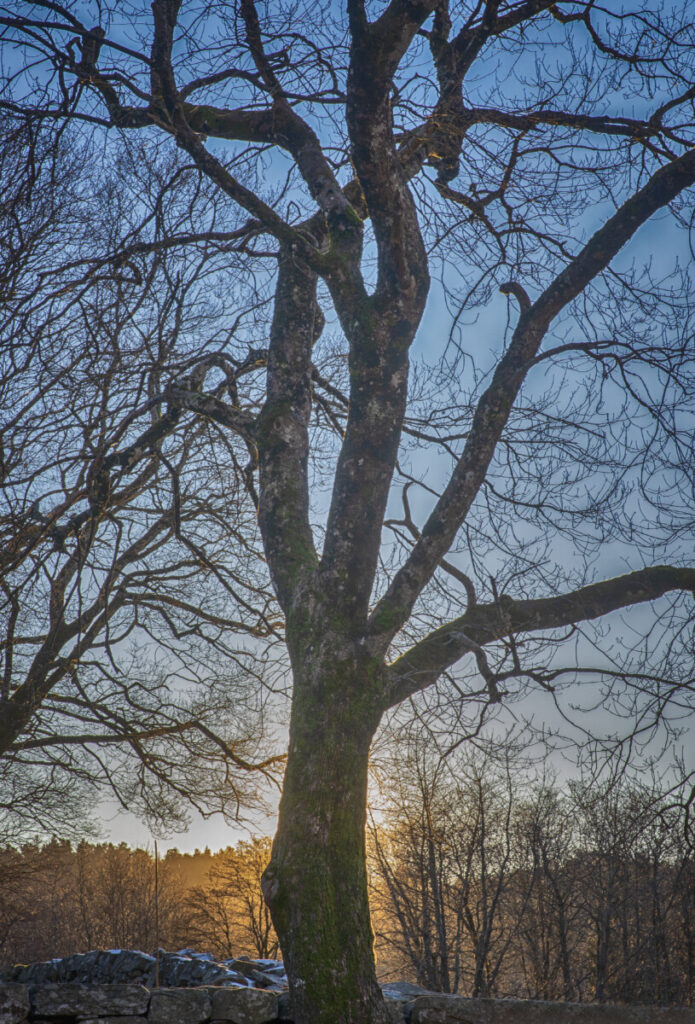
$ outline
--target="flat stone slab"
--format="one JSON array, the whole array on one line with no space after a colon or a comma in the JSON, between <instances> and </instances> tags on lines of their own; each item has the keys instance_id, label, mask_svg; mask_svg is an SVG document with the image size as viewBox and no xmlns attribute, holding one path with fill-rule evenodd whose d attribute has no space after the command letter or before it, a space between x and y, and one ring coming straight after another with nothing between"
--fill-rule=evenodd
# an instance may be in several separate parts
<instances>
[{"instance_id":1,"label":"flat stone slab","mask_svg":"<svg viewBox=\"0 0 695 1024\"><path fill-rule=\"evenodd\" d=\"M419 985L405 981L393 981L385 984L381 986L382 992L385 998L403 1001L410 1001L420 996L434 994L429 990Z\"/></svg>"},{"instance_id":2,"label":"flat stone slab","mask_svg":"<svg viewBox=\"0 0 695 1024\"><path fill-rule=\"evenodd\" d=\"M28 1016L30 1007L29 992L28 986L17 983L5 983L0 985L0 1024L21 1024Z\"/></svg>"},{"instance_id":3,"label":"flat stone slab","mask_svg":"<svg viewBox=\"0 0 695 1024\"><path fill-rule=\"evenodd\" d=\"M94 1018L80 1019L80 1024L147 1024L147 1017L143 1016L110 1016Z\"/></svg>"},{"instance_id":4,"label":"flat stone slab","mask_svg":"<svg viewBox=\"0 0 695 1024\"><path fill-rule=\"evenodd\" d=\"M235 1024L263 1024L277 1019L279 1015L278 998L277 994L266 990L250 988L224 988L208 988L211 998L213 1020L231 1022Z\"/></svg>"},{"instance_id":5,"label":"flat stone slab","mask_svg":"<svg viewBox=\"0 0 695 1024\"><path fill-rule=\"evenodd\" d=\"M151 1024L202 1024L211 1017L211 1000L206 990L187 988L159 988L151 992L148 1020Z\"/></svg>"},{"instance_id":6,"label":"flat stone slab","mask_svg":"<svg viewBox=\"0 0 695 1024\"><path fill-rule=\"evenodd\" d=\"M147 1011L150 995L147 989L140 985L117 984L90 985L67 983L56 983L38 986L32 989L32 1008L35 1016L48 1017L71 1016L84 1019L112 1016L124 1017L129 1016L143 1016Z\"/></svg>"},{"instance_id":7,"label":"flat stone slab","mask_svg":"<svg viewBox=\"0 0 695 1024\"><path fill-rule=\"evenodd\" d=\"M264 971L256 962L239 959L234 959L228 962L228 969L241 977L250 979L256 987L264 988L274 985L281 984L280 977L276 974Z\"/></svg>"},{"instance_id":8,"label":"flat stone slab","mask_svg":"<svg viewBox=\"0 0 695 1024\"><path fill-rule=\"evenodd\" d=\"M668 1008L652 1006L615 1006L603 1004L584 1004L522 1000L504 1000L470 999L458 996L432 994L416 998L412 1005L411 1024L695 1024L695 1008Z\"/></svg>"}]
</instances>

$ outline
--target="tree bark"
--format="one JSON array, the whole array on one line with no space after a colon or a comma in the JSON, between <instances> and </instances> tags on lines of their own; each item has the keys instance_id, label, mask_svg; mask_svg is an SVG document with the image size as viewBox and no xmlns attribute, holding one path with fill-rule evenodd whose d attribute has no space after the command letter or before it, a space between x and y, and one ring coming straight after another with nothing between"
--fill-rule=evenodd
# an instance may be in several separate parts
<instances>
[{"instance_id":1,"label":"tree bark","mask_svg":"<svg viewBox=\"0 0 695 1024\"><path fill-rule=\"evenodd\" d=\"M311 664L295 674L295 692L290 727L289 755L272 858L263 878L263 888L283 952L293 1005L293 1019L299 1024L386 1024L386 1008L375 976L365 862L365 833L368 761L370 743L379 718L377 702L370 698L369 666L337 664L327 669L312 670Z\"/></svg>"}]
</instances>

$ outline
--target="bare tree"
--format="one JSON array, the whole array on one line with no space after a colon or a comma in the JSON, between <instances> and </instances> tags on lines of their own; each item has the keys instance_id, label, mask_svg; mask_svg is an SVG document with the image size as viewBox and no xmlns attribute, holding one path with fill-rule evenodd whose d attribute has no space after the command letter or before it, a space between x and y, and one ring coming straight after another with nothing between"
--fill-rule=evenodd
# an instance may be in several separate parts
<instances>
[{"instance_id":1,"label":"bare tree","mask_svg":"<svg viewBox=\"0 0 695 1024\"><path fill-rule=\"evenodd\" d=\"M525 789L519 782L520 766L481 750L461 751L445 760L435 754L421 736L397 745L390 780L385 780L385 803L380 812L384 819L370 829L374 863L372 905L382 910L383 931L376 934L380 948L396 947L420 984L432 990L487 997L500 991L498 983L528 906L535 879L521 871L525 849L518 823Z\"/></svg>"},{"instance_id":2,"label":"bare tree","mask_svg":"<svg viewBox=\"0 0 695 1024\"><path fill-rule=\"evenodd\" d=\"M218 955L228 958L250 953L260 958L276 958L278 951L278 943L261 889L261 877L271 857L271 840L266 837L253 837L219 852L216 856L204 884L191 889L187 896L187 903L190 910L189 941L197 941Z\"/></svg>"},{"instance_id":3,"label":"bare tree","mask_svg":"<svg viewBox=\"0 0 695 1024\"><path fill-rule=\"evenodd\" d=\"M461 969L461 940L464 896L458 891L454 863L459 846L459 809L466 816L446 765L433 763L426 749L414 742L405 752L404 745L396 746L397 756L380 768L383 779L381 798L376 807L376 820L370 820L369 836L373 865L370 879L371 907L376 924L376 941L380 957L397 952L399 961L413 972L416 982L435 991L458 992Z\"/></svg>"},{"instance_id":4,"label":"bare tree","mask_svg":"<svg viewBox=\"0 0 695 1024\"><path fill-rule=\"evenodd\" d=\"M689 698L687 635L695 571L682 543L692 522L692 372L690 278L672 262L646 263L627 243L658 213L672 251L682 244L676 228L688 224L687 191L695 181L692 26L686 7L632 4L616 13L587 0L491 0L481 3L412 0L330 6L234 3L133 5L124 26L121 3L79 8L38 0L29 7L4 4L0 16L5 38L25 47L26 64L13 63L2 97L9 110L110 134L116 145L133 133L152 145L169 138L247 221L237 226L248 241L264 236L277 265L262 402L245 406L219 382L238 368L220 347L217 361L194 358L183 377L166 375L163 393L185 422L211 422L249 445L258 461L258 517L267 563L283 618L293 683L289 749L278 828L264 889L286 961L298 1024L385 1022L386 1012L374 973L366 880L364 834L368 752L384 712L443 679L474 716L534 685L559 701L563 685L593 679L592 701L637 716L632 745ZM87 544L105 476L92 470L75 545ZM449 304L449 325L425 314L431 279L439 277ZM18 695L8 709L5 745L17 742L30 711ZM492 314L476 327L471 310L495 312L494 289L509 297L508 326ZM626 615L625 633L611 645L610 613ZM411 370L418 336L437 339ZM455 667L470 654L477 679ZM329 315L340 333L320 339ZM639 242L651 253L654 236L642 231ZM126 422L142 421L138 404Z\"/></svg>"},{"instance_id":5,"label":"bare tree","mask_svg":"<svg viewBox=\"0 0 695 1024\"><path fill-rule=\"evenodd\" d=\"M585 939L586 930L581 891L576 822L571 800L554 786L544 783L539 786L521 809L517 825L521 845L527 855L522 858L520 874L525 875L532 881L530 899L526 899L521 928L513 940L526 982L526 992L531 998L572 1000L581 998L582 989L577 980L575 967L577 947L581 947ZM523 886L524 898L528 892L528 882Z\"/></svg>"},{"instance_id":6,"label":"bare tree","mask_svg":"<svg viewBox=\"0 0 695 1024\"><path fill-rule=\"evenodd\" d=\"M206 215L214 225L215 209L197 171L179 160L143 161L142 154L126 153L109 169L92 164L88 145L10 117L3 150L5 192L2 330L2 565L3 679L0 693L1 811L6 840L42 829L72 834L86 824L79 810L105 791L155 821L182 824L190 806L236 814L255 799L254 766L268 773L277 759L263 757L261 659L277 635L277 620L258 558L253 513L240 502L248 455L202 421L171 438L179 413L161 394L163 373L191 383L190 368L206 351L210 357L243 325L241 312L220 316L216 297L206 293L215 258L230 232L211 231L197 256L182 258L177 236ZM244 343L237 379L251 372Z\"/></svg>"},{"instance_id":7,"label":"bare tree","mask_svg":"<svg viewBox=\"0 0 695 1024\"><path fill-rule=\"evenodd\" d=\"M154 867L152 856L142 849L133 850L125 845L80 843L74 848L69 843L54 840L43 845L29 844L20 849L3 848L0 853L4 869L0 883L0 918L5 926L0 955L2 963L29 963L99 949L138 949L149 951L155 946ZM159 909L160 939L166 945L172 944L183 929L186 917L184 885L175 858L166 858L160 865L159 890ZM13 912L11 921L6 912L11 908Z\"/></svg>"},{"instance_id":8,"label":"bare tree","mask_svg":"<svg viewBox=\"0 0 695 1024\"><path fill-rule=\"evenodd\" d=\"M370 889L380 971L393 975L395 970L432 989L476 995L671 1005L693 1001L689 963L687 886L692 872L692 853L684 811L672 802L664 782L626 777L603 786L574 779L564 791L514 765L514 787L507 785L503 765L480 755L439 760L427 747L401 747L397 770L384 780L379 815L372 823Z\"/></svg>"}]
</instances>

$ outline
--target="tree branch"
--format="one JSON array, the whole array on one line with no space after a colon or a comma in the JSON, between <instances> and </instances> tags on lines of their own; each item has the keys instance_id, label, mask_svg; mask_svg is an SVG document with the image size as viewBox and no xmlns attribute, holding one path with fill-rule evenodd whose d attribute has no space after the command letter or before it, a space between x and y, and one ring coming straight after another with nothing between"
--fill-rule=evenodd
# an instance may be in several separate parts
<instances>
[{"instance_id":1,"label":"tree branch","mask_svg":"<svg viewBox=\"0 0 695 1024\"><path fill-rule=\"evenodd\" d=\"M422 530L422 535L372 614L370 628L373 634L382 633L390 640L406 620L419 594L448 550L459 528L463 523L485 477L492 458L524 379L537 354L550 322L570 302L606 267L621 248L649 218L695 182L695 150L691 150L656 172L642 189L629 198L591 239L528 309L523 309L508 349L498 364L491 382L478 403L466 444L449 482Z\"/></svg>"},{"instance_id":2,"label":"tree branch","mask_svg":"<svg viewBox=\"0 0 695 1024\"><path fill-rule=\"evenodd\" d=\"M334 600L342 602L345 613L358 619L366 613L378 559L382 520L394 468L406 404L408 373L408 352L424 310L429 284L427 260L414 203L393 137L389 99L393 75L404 50L433 4L393 2L377 23L368 23L361 3L348 5L353 37L348 82L346 116L354 167L370 214L377 245L377 283L373 296L368 296L360 270L361 232L344 233L326 280L350 348L350 402L344 440L338 459L322 561L323 576Z\"/></svg>"},{"instance_id":3,"label":"tree branch","mask_svg":"<svg viewBox=\"0 0 695 1024\"><path fill-rule=\"evenodd\" d=\"M311 408L312 349L323 328L323 317L316 299L317 275L298 258L292 248L282 247L280 255L268 357L267 398L259 417L256 432L259 457L260 488L259 521L271 573L282 606L286 611L299 586L314 572L318 564L309 519L308 464L309 443L308 430Z\"/></svg>"},{"instance_id":4,"label":"tree branch","mask_svg":"<svg viewBox=\"0 0 695 1024\"><path fill-rule=\"evenodd\" d=\"M668 566L655 566L583 587L575 591L549 598L519 600L503 595L497 603L474 605L463 615L434 631L391 664L387 674L387 707L392 706L433 683L447 669L467 653L476 653L485 645L516 633L553 630L600 617L614 611L656 599L673 590L690 591L695 598L695 568L680 568Z\"/></svg>"}]
</instances>

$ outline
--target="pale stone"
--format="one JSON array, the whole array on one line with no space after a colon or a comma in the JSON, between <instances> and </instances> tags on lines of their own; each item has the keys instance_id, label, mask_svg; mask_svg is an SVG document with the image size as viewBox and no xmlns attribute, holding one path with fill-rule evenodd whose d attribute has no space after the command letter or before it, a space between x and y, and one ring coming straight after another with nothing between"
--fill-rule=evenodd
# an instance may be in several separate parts
<instances>
[{"instance_id":1,"label":"pale stone","mask_svg":"<svg viewBox=\"0 0 695 1024\"><path fill-rule=\"evenodd\" d=\"M388 982L381 986L385 998L390 999L395 999L403 1001L409 1001L424 995L433 994L432 991L416 984L401 980L402 981Z\"/></svg>"},{"instance_id":2,"label":"pale stone","mask_svg":"<svg viewBox=\"0 0 695 1024\"><path fill-rule=\"evenodd\" d=\"M0 984L0 1024L19 1024L28 1018L30 1006L28 986L17 983Z\"/></svg>"},{"instance_id":3,"label":"pale stone","mask_svg":"<svg viewBox=\"0 0 695 1024\"><path fill-rule=\"evenodd\" d=\"M35 986L53 983L98 984L115 983L139 984L152 988L155 980L155 956L135 950L93 950L86 953L72 955L58 959L26 965L17 964L0 973L0 982L17 982ZM230 969L228 965L215 961L211 956L194 954L192 950L170 953L160 950L159 979L161 987L198 987L204 985L221 985L229 981L245 984L245 975ZM279 965L271 961L269 967L263 961L249 962L245 964L247 972L255 972L259 984L264 987L278 981L273 976Z\"/></svg>"},{"instance_id":4,"label":"pale stone","mask_svg":"<svg viewBox=\"0 0 695 1024\"><path fill-rule=\"evenodd\" d=\"M143 1016L147 1011L150 993L143 986L123 984L88 985L65 983L57 983L36 987L32 993L32 1007L35 1015L49 1017L71 1016L82 1018L113 1016Z\"/></svg>"},{"instance_id":5,"label":"pale stone","mask_svg":"<svg viewBox=\"0 0 695 1024\"><path fill-rule=\"evenodd\" d=\"M262 989L244 988L225 988L211 989L212 999L212 1016L215 1020L233 1022L233 1024L260 1024L277 1019L279 1012L277 994Z\"/></svg>"},{"instance_id":6,"label":"pale stone","mask_svg":"<svg viewBox=\"0 0 695 1024\"><path fill-rule=\"evenodd\" d=\"M211 1002L210 998L205 990L182 988L160 988L152 991L148 1016L149 1024L202 1024L211 1017Z\"/></svg>"},{"instance_id":7,"label":"pale stone","mask_svg":"<svg viewBox=\"0 0 695 1024\"><path fill-rule=\"evenodd\" d=\"M264 988L273 987L278 988L283 986L284 968L268 968L261 962L253 961L244 957L228 961L227 968L237 974L240 979L246 978L252 981L255 987Z\"/></svg>"}]
</instances>

